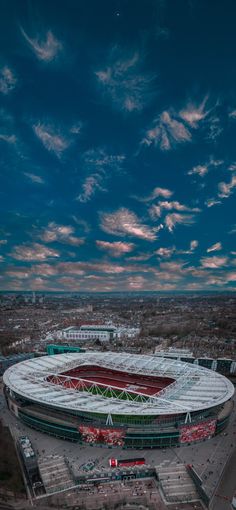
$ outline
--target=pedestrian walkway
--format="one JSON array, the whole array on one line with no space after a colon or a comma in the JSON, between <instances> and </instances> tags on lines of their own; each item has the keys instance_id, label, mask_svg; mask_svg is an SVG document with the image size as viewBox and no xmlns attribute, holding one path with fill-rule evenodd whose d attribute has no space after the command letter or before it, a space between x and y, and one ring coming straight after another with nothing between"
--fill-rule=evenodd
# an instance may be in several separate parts
<instances>
[{"instance_id":1,"label":"pedestrian walkway","mask_svg":"<svg viewBox=\"0 0 236 510\"><path fill-rule=\"evenodd\" d=\"M51 455L38 460L38 464L40 473L45 489L48 494L56 492L60 490L68 489L74 485L74 481L68 466L63 456L55 455Z\"/></svg>"},{"instance_id":2,"label":"pedestrian walkway","mask_svg":"<svg viewBox=\"0 0 236 510\"><path fill-rule=\"evenodd\" d=\"M160 488L166 502L169 503L181 503L195 501L199 499L195 486L186 469L184 464L176 462L172 462L165 460L158 466L155 467L160 484Z\"/></svg>"}]
</instances>

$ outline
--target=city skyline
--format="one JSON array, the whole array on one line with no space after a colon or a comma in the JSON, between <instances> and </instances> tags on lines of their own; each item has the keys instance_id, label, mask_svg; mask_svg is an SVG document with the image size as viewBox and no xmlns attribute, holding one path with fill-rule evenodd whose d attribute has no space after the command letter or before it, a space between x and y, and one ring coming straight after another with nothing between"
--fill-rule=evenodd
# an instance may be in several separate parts
<instances>
[{"instance_id":1,"label":"city skyline","mask_svg":"<svg viewBox=\"0 0 236 510\"><path fill-rule=\"evenodd\" d=\"M236 180L236 157L234 145L236 130L236 37L234 26L235 2L211 2L185 0L173 3L164 0L143 2L119 1L81 2L70 0L67 4L41 1L21 3L11 0L2 4L0 39L0 149L1 168L0 289L5 290L96 292L137 291L231 291L236 289L235 202Z\"/></svg>"}]
</instances>

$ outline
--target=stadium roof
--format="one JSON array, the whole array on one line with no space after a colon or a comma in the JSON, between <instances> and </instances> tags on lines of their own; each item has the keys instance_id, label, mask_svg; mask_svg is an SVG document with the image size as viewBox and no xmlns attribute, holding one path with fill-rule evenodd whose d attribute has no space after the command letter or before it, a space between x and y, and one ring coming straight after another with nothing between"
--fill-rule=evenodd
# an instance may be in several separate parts
<instances>
[{"instance_id":1,"label":"stadium roof","mask_svg":"<svg viewBox=\"0 0 236 510\"><path fill-rule=\"evenodd\" d=\"M84 353L69 353L32 359L17 364L9 368L3 375L4 383L14 392L26 398L51 407L76 411L110 414L139 415L157 415L186 413L211 408L223 403L230 399L234 393L234 388L231 382L223 376L205 368L175 360L151 356L109 352L88 352ZM81 391L54 384L47 380L48 376L60 374L77 367L87 365L97 365L101 367L137 374L142 374L160 377L169 377L176 380L154 396L149 395L143 399L137 390L134 400L125 400L116 396L109 398L102 395L91 393L87 390Z\"/></svg>"}]
</instances>

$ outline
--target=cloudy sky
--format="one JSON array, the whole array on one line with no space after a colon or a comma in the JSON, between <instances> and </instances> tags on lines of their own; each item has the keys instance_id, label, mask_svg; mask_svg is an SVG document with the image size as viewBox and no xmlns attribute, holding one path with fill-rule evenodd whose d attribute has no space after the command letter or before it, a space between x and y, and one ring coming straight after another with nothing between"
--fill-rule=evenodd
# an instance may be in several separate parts
<instances>
[{"instance_id":1,"label":"cloudy sky","mask_svg":"<svg viewBox=\"0 0 236 510\"><path fill-rule=\"evenodd\" d=\"M0 37L0 161L1 180L0 191L0 286L2 290L129 291L234 290L236 282L236 219L235 208L236 186L236 37L235 24L236 6L234 0L68 0L64 2L56 0L1 0Z\"/></svg>"}]
</instances>

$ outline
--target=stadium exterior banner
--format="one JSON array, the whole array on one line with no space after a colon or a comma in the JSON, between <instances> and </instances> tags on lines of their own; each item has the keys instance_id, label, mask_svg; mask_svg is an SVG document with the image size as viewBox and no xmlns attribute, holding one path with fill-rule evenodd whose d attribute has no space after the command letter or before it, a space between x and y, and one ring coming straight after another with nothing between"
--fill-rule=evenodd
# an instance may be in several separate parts
<instances>
[{"instance_id":1,"label":"stadium exterior banner","mask_svg":"<svg viewBox=\"0 0 236 510\"><path fill-rule=\"evenodd\" d=\"M180 443L189 443L203 440L211 437L214 435L216 427L216 420L213 420L213 419L193 425L187 425L180 428Z\"/></svg>"},{"instance_id":2,"label":"stadium exterior banner","mask_svg":"<svg viewBox=\"0 0 236 510\"><path fill-rule=\"evenodd\" d=\"M124 431L121 429L97 428L95 427L79 426L79 432L81 433L83 441L92 444L104 444L112 446L124 446Z\"/></svg>"}]
</instances>

